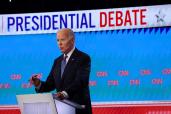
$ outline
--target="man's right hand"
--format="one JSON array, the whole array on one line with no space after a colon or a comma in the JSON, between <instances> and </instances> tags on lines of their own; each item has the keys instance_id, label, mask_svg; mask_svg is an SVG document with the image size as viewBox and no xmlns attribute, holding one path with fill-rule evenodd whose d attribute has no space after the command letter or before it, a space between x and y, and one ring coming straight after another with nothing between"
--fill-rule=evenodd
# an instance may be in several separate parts
<instances>
[{"instance_id":1,"label":"man's right hand","mask_svg":"<svg viewBox=\"0 0 171 114\"><path fill-rule=\"evenodd\" d=\"M39 86L41 82L39 78L37 76L39 75L33 75L30 79L30 83L32 84L36 87L38 87Z\"/></svg>"}]
</instances>

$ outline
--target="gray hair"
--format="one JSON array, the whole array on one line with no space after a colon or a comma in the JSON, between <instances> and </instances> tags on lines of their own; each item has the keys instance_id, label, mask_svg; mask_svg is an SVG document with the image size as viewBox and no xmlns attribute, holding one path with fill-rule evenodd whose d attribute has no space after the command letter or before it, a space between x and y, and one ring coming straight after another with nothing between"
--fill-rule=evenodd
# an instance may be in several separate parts
<instances>
[{"instance_id":1,"label":"gray hair","mask_svg":"<svg viewBox=\"0 0 171 114\"><path fill-rule=\"evenodd\" d=\"M62 32L68 32L66 33L70 36L68 37L71 38L75 39L75 35L72 29L68 28L62 28L64 29L60 29L57 33Z\"/></svg>"}]
</instances>

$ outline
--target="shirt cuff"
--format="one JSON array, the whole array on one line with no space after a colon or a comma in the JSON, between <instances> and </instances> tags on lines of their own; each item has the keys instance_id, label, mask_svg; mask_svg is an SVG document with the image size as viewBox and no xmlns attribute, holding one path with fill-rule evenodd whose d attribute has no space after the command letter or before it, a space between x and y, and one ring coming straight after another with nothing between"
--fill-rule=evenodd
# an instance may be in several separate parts
<instances>
[{"instance_id":1,"label":"shirt cuff","mask_svg":"<svg viewBox=\"0 0 171 114\"><path fill-rule=\"evenodd\" d=\"M68 93L65 91L60 92L63 94L65 98L69 98Z\"/></svg>"}]
</instances>

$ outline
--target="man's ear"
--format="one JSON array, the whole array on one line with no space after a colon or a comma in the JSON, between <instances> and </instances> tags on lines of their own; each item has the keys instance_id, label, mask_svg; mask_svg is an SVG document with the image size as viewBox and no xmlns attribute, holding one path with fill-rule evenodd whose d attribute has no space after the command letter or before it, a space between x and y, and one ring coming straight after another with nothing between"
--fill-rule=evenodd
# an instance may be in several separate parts
<instances>
[{"instance_id":1,"label":"man's ear","mask_svg":"<svg viewBox=\"0 0 171 114\"><path fill-rule=\"evenodd\" d=\"M72 37L71 41L74 46L75 39L73 38Z\"/></svg>"}]
</instances>

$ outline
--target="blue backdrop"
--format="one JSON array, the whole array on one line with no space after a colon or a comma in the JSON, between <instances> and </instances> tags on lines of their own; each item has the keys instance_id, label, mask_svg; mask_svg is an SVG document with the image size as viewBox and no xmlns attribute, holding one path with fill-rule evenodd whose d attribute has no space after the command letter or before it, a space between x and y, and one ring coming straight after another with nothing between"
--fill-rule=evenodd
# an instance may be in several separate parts
<instances>
[{"instance_id":1,"label":"blue backdrop","mask_svg":"<svg viewBox=\"0 0 171 114\"><path fill-rule=\"evenodd\" d=\"M92 102L102 102L125 101L164 100L171 100L171 31L169 26L164 28L150 28L140 29L122 30L106 31L88 32L84 32L76 33L76 47L81 50L87 53L91 56L92 61L92 65L90 79L90 86L91 96ZM33 86L29 86L28 80L31 75L37 73L42 77L42 81L46 79L53 63L54 59L61 54L57 46L56 34L33 34L29 35L9 35L0 36L0 105L10 105L17 104L16 96L14 95L20 94L24 94L35 93Z\"/></svg>"}]
</instances>

